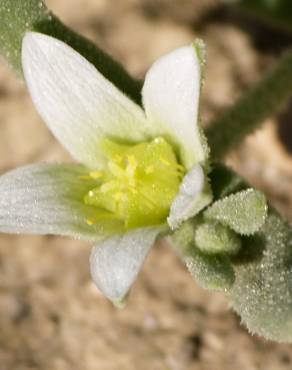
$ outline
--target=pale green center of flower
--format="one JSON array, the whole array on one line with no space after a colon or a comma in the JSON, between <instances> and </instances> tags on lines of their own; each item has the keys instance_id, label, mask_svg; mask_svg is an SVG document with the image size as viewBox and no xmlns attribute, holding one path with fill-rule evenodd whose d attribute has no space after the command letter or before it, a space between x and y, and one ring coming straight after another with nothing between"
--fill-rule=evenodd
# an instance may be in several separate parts
<instances>
[{"instance_id":1,"label":"pale green center of flower","mask_svg":"<svg viewBox=\"0 0 292 370\"><path fill-rule=\"evenodd\" d=\"M93 224L105 214L109 215L123 222L126 228L131 228L161 224L165 222L169 212L171 204L178 191L180 183L185 172L184 167L179 164L172 146L167 141L160 137L158 137L149 142L144 142L134 145L123 145L107 139L103 143L103 150L105 155L108 160L106 168L102 171L93 171L88 175L97 181L97 186L88 192L84 198L84 202L88 205L97 207L96 220L87 220L88 224Z\"/></svg>"}]
</instances>

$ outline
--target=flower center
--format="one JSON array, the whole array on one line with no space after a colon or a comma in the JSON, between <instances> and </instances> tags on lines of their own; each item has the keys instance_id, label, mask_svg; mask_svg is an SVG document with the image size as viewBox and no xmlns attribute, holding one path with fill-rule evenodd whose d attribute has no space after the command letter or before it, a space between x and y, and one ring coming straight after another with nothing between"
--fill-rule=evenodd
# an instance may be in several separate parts
<instances>
[{"instance_id":1,"label":"flower center","mask_svg":"<svg viewBox=\"0 0 292 370\"><path fill-rule=\"evenodd\" d=\"M184 167L179 164L173 149L162 137L158 137L149 142L145 142L134 145L122 145L107 139L103 143L103 150L105 155L108 159L107 165L104 171L93 171L88 175L97 181L97 186L91 190L85 195L84 200L85 204L97 207L97 220L100 212L105 211L109 212L113 217L122 221L126 228L132 228L159 224L164 223L168 215L171 204L178 191L181 180L185 172ZM95 223L95 220L88 220L88 223Z\"/></svg>"}]
</instances>

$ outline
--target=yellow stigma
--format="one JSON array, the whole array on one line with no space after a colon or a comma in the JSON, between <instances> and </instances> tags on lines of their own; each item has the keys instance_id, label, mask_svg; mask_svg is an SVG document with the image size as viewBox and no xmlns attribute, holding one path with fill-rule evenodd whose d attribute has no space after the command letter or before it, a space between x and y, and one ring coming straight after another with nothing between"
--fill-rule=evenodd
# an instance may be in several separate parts
<instances>
[{"instance_id":1,"label":"yellow stigma","mask_svg":"<svg viewBox=\"0 0 292 370\"><path fill-rule=\"evenodd\" d=\"M167 141L159 137L151 141L133 145L122 145L110 140L104 140L103 145L104 154L108 159L106 168L102 171L94 171L89 173L90 178L98 181L97 185L86 194L84 198L84 202L89 205L97 207L97 219L101 219L98 215L105 211L114 218L123 222L126 228L130 228L161 224L165 222L169 212L170 206L178 190L185 169L178 162L172 146ZM86 221L90 225L96 223L91 219Z\"/></svg>"}]
</instances>

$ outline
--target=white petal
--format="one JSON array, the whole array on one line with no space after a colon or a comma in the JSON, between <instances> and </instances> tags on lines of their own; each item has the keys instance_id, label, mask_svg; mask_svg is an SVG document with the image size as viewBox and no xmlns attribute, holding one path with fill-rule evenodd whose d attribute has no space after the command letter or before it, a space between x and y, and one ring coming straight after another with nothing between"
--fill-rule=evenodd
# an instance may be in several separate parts
<instances>
[{"instance_id":1,"label":"white petal","mask_svg":"<svg viewBox=\"0 0 292 370\"><path fill-rule=\"evenodd\" d=\"M152 228L145 228L133 230L123 235L115 236L98 244L93 248L90 259L91 273L93 280L102 293L114 303L118 305L122 302L127 295L151 247L162 229L157 226Z\"/></svg>"},{"instance_id":2,"label":"white petal","mask_svg":"<svg viewBox=\"0 0 292 370\"><path fill-rule=\"evenodd\" d=\"M22 60L24 75L34 103L38 111L53 133L76 159L92 167L99 167L101 163L96 160L102 158L102 153L100 149L100 140L106 136L115 139L135 142L145 140L146 130L146 122L145 115L142 109L129 99L100 73L84 58L65 43L46 35L35 33L27 33L23 39Z\"/></svg>"},{"instance_id":3,"label":"white petal","mask_svg":"<svg viewBox=\"0 0 292 370\"><path fill-rule=\"evenodd\" d=\"M157 60L150 69L146 76L142 94L145 110L147 116L155 126L156 134L166 136L175 144L179 147L182 161L189 170L195 163L202 162L205 158L205 152L200 137L198 125L198 111L201 80L201 72L200 61L196 51L195 46L188 46L177 49L169 54Z\"/></svg>"},{"instance_id":4,"label":"white petal","mask_svg":"<svg viewBox=\"0 0 292 370\"><path fill-rule=\"evenodd\" d=\"M194 216L211 201L212 197L208 184L206 184L206 179L202 167L199 165L195 165L191 170L184 178L180 187L178 194L171 205L170 214L168 218L168 223L172 229L177 228L184 221Z\"/></svg>"},{"instance_id":5,"label":"white petal","mask_svg":"<svg viewBox=\"0 0 292 370\"><path fill-rule=\"evenodd\" d=\"M94 219L96 212L96 208L90 206L86 206L83 202L83 196L94 186L90 181L81 179L81 177L89 173L83 166L67 164L69 165L36 165L23 167L8 173L0 177L0 231L10 233L49 234L56 234L75 237L96 242L105 238L121 230L120 225L115 222L105 223L105 222L90 226L86 221L89 219Z\"/></svg>"}]
</instances>

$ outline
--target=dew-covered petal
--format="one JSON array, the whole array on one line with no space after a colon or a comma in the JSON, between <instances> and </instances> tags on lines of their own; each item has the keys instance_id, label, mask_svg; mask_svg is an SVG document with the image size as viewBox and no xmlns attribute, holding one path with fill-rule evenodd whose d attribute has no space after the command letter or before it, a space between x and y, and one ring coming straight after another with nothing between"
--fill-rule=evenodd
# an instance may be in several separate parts
<instances>
[{"instance_id":1,"label":"dew-covered petal","mask_svg":"<svg viewBox=\"0 0 292 370\"><path fill-rule=\"evenodd\" d=\"M62 165L51 164L47 165L42 165L33 165L20 168L10 172L0 177L0 231L10 233L47 234L55 234L74 237L95 242L103 239L111 235L116 232L120 232L122 227L119 222L112 220L100 220L93 225L88 225L88 220L93 220L97 218L96 208L91 206L86 206L83 201L83 197L93 186L93 180L84 179L89 171L83 166L70 164Z\"/></svg>"},{"instance_id":2,"label":"dew-covered petal","mask_svg":"<svg viewBox=\"0 0 292 370\"><path fill-rule=\"evenodd\" d=\"M151 228L143 228L130 231L122 235L117 235L102 242L93 248L90 259L91 273L93 280L102 293L116 305L121 305L126 297L151 247L162 230L161 226Z\"/></svg>"},{"instance_id":3,"label":"dew-covered petal","mask_svg":"<svg viewBox=\"0 0 292 370\"><path fill-rule=\"evenodd\" d=\"M37 33L27 33L23 40L22 59L24 75L33 101L39 113L53 133L76 159L92 167L101 167L103 158L102 151L100 147L101 141L105 136L113 139L130 142L136 142L145 140L147 129L145 115L142 109L128 98L110 82L88 61L66 44L49 36Z\"/></svg>"},{"instance_id":4,"label":"dew-covered petal","mask_svg":"<svg viewBox=\"0 0 292 370\"><path fill-rule=\"evenodd\" d=\"M195 165L187 174L183 179L178 193L171 206L170 213L168 219L168 223L172 229L179 227L181 223L189 218L194 216L201 210L211 202L212 198L211 192L202 168L200 165Z\"/></svg>"},{"instance_id":5,"label":"dew-covered petal","mask_svg":"<svg viewBox=\"0 0 292 370\"><path fill-rule=\"evenodd\" d=\"M163 135L167 138L179 148L182 161L185 166L189 169L196 163L205 161L206 153L200 133L198 125L198 119L199 101L201 82L201 68L200 57L195 45L191 45L177 49L157 60L150 69L146 76L142 94L146 114L152 124L156 135Z\"/></svg>"}]
</instances>

